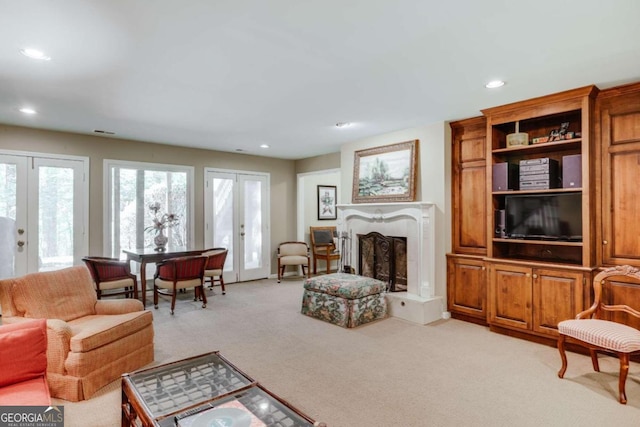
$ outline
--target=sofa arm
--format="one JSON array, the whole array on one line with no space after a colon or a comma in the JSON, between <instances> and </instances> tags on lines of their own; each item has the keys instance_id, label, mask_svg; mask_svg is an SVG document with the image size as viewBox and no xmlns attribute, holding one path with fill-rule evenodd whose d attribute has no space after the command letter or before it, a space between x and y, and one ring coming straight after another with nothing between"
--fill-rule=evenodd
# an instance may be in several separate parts
<instances>
[{"instance_id":1,"label":"sofa arm","mask_svg":"<svg viewBox=\"0 0 640 427\"><path fill-rule=\"evenodd\" d=\"M119 299L115 300L97 300L95 307L95 313L98 315L110 315L123 314L132 312L143 311L144 309L142 302L135 299Z\"/></svg>"},{"instance_id":2,"label":"sofa arm","mask_svg":"<svg viewBox=\"0 0 640 427\"><path fill-rule=\"evenodd\" d=\"M70 351L70 342L72 334L71 328L65 321L58 319L47 319L47 339L48 343L47 354L47 370L50 372L65 374L65 362Z\"/></svg>"}]
</instances>

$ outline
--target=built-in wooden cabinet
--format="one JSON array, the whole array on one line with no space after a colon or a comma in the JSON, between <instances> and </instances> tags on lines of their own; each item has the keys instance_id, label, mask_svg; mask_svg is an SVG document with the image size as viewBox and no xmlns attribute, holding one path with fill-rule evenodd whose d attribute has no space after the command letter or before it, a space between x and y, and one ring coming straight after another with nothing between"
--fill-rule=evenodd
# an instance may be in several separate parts
<instances>
[{"instance_id":1,"label":"built-in wooden cabinet","mask_svg":"<svg viewBox=\"0 0 640 427\"><path fill-rule=\"evenodd\" d=\"M538 266L532 267L519 263L487 262L489 289L489 323L493 325L557 338L557 325L560 321L572 318L585 307L585 291L590 274L589 270L583 271L557 267Z\"/></svg>"},{"instance_id":2,"label":"built-in wooden cabinet","mask_svg":"<svg viewBox=\"0 0 640 427\"><path fill-rule=\"evenodd\" d=\"M452 213L454 226L453 230L453 252L460 254L486 255L487 247L487 236L486 227L480 226L486 216L486 120L483 116L451 123L452 133Z\"/></svg>"},{"instance_id":3,"label":"built-in wooden cabinet","mask_svg":"<svg viewBox=\"0 0 640 427\"><path fill-rule=\"evenodd\" d=\"M557 337L557 324L590 306L592 298L592 279L597 269L613 265L628 264L640 267L640 243L638 221L640 217L639 185L640 181L640 82L601 91L593 85L529 100L483 110L484 116L452 123L452 253L447 255L448 281L448 308L453 317L474 321L485 319L491 330L550 343ZM515 230L513 216L509 220L507 204L519 198L540 199L550 197L568 198L581 223L577 232L574 224L563 233L564 224L558 224L559 231L548 234L535 232L535 221L553 221L553 214L534 215L526 231ZM494 172L507 163L518 166L535 164L539 159L557 164L557 175L525 177L519 171L508 179L509 186L494 180ZM574 168L578 158L578 185L567 185L567 176L562 175L571 160ZM637 299L622 282L610 300ZM528 143L510 144L508 134L528 133ZM553 181L548 189L531 182L539 179ZM564 136L545 141L544 137L557 136L557 129L563 129ZM484 120L486 124L484 132L479 128ZM478 151L484 146L484 155Z\"/></svg>"},{"instance_id":4,"label":"built-in wooden cabinet","mask_svg":"<svg viewBox=\"0 0 640 427\"><path fill-rule=\"evenodd\" d=\"M452 135L452 215L453 219L452 238L453 254L448 254L447 266L448 310L454 317L479 323L486 324L486 279L483 258L487 253L488 238L484 221L486 214L486 117L476 117L451 123Z\"/></svg>"},{"instance_id":5,"label":"built-in wooden cabinet","mask_svg":"<svg viewBox=\"0 0 640 427\"><path fill-rule=\"evenodd\" d=\"M602 209L598 211L601 234L598 238L599 259L601 264L608 265L630 264L640 267L640 240L638 236L640 213L639 187L640 183L640 83L603 91L597 102L598 119L597 135L599 136L601 159L601 185L598 189L601 196Z\"/></svg>"},{"instance_id":6,"label":"built-in wooden cabinet","mask_svg":"<svg viewBox=\"0 0 640 427\"><path fill-rule=\"evenodd\" d=\"M593 216L592 204L595 200L595 190L593 186L593 171L592 118L597 88L590 86L521 102L483 110L487 118L487 233L493 233L487 252L488 257L589 266L595 264L595 249L592 245L594 237L592 232ZM493 167L506 164L514 167L516 172L507 190L494 184L497 180ZM563 173L568 166L569 158L577 158L579 162L580 185L568 187L562 179ZM508 136L517 132L528 134L527 143L523 145L508 145ZM505 231L501 236L493 232L498 228L497 212L505 212ZM522 218L514 218L514 212L522 213ZM532 143L543 138L549 138L546 142ZM520 204L516 209L510 209L516 202ZM553 174L548 169L551 165L555 166ZM567 126L560 132L563 122Z\"/></svg>"},{"instance_id":7,"label":"built-in wooden cabinet","mask_svg":"<svg viewBox=\"0 0 640 427\"><path fill-rule=\"evenodd\" d=\"M452 313L452 317L475 322L485 324L487 319L486 300L487 294L485 265L483 257L476 256L447 254L447 264L448 280L447 295L448 311Z\"/></svg>"}]
</instances>

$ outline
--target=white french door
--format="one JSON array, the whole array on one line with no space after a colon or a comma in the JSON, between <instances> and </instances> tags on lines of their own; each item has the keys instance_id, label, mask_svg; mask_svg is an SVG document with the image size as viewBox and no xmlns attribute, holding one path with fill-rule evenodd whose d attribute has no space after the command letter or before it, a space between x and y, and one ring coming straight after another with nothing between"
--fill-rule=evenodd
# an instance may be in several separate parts
<instances>
[{"instance_id":1,"label":"white french door","mask_svg":"<svg viewBox=\"0 0 640 427\"><path fill-rule=\"evenodd\" d=\"M86 232L88 219L87 204L88 185L85 178L88 171L88 159L71 159L54 156L21 154L0 154L0 278L14 277L33 272L54 270L80 264L82 256L88 253L88 236Z\"/></svg>"},{"instance_id":2,"label":"white french door","mask_svg":"<svg viewBox=\"0 0 640 427\"><path fill-rule=\"evenodd\" d=\"M205 169L205 248L224 247L229 250L223 275L225 282L247 281L268 277L270 270L269 243L269 175L256 173Z\"/></svg>"}]
</instances>

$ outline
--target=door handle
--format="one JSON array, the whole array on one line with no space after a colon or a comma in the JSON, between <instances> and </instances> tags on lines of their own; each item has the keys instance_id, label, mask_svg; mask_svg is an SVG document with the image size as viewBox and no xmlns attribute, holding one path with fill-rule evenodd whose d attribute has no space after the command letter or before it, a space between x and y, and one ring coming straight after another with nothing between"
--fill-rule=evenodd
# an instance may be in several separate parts
<instances>
[{"instance_id":1,"label":"door handle","mask_svg":"<svg viewBox=\"0 0 640 427\"><path fill-rule=\"evenodd\" d=\"M25 243L24 241L17 241L18 248L19 247L23 247Z\"/></svg>"}]
</instances>

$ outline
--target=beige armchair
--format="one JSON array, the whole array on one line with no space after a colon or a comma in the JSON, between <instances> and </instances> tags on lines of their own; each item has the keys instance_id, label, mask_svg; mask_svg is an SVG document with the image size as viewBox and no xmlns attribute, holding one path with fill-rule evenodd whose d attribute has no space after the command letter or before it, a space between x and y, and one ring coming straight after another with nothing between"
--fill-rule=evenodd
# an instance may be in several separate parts
<instances>
[{"instance_id":1,"label":"beige armchair","mask_svg":"<svg viewBox=\"0 0 640 427\"><path fill-rule=\"evenodd\" d=\"M279 284L284 273L285 267L290 265L295 266L301 266L303 276L307 274L308 278L310 273L309 271L310 261L309 246L304 242L290 241L281 243L278 248L277 260L278 262L278 282ZM305 274L305 267L307 272Z\"/></svg>"},{"instance_id":2,"label":"beige armchair","mask_svg":"<svg viewBox=\"0 0 640 427\"><path fill-rule=\"evenodd\" d=\"M132 299L98 300L89 271L85 266L76 266L56 271L35 273L24 276L0 281L0 300L3 324L14 324L36 318L47 318L47 377L52 397L73 401L88 399L100 388L119 378L123 373L135 370L154 361L154 335L151 312L144 311L141 301Z\"/></svg>"}]
</instances>

